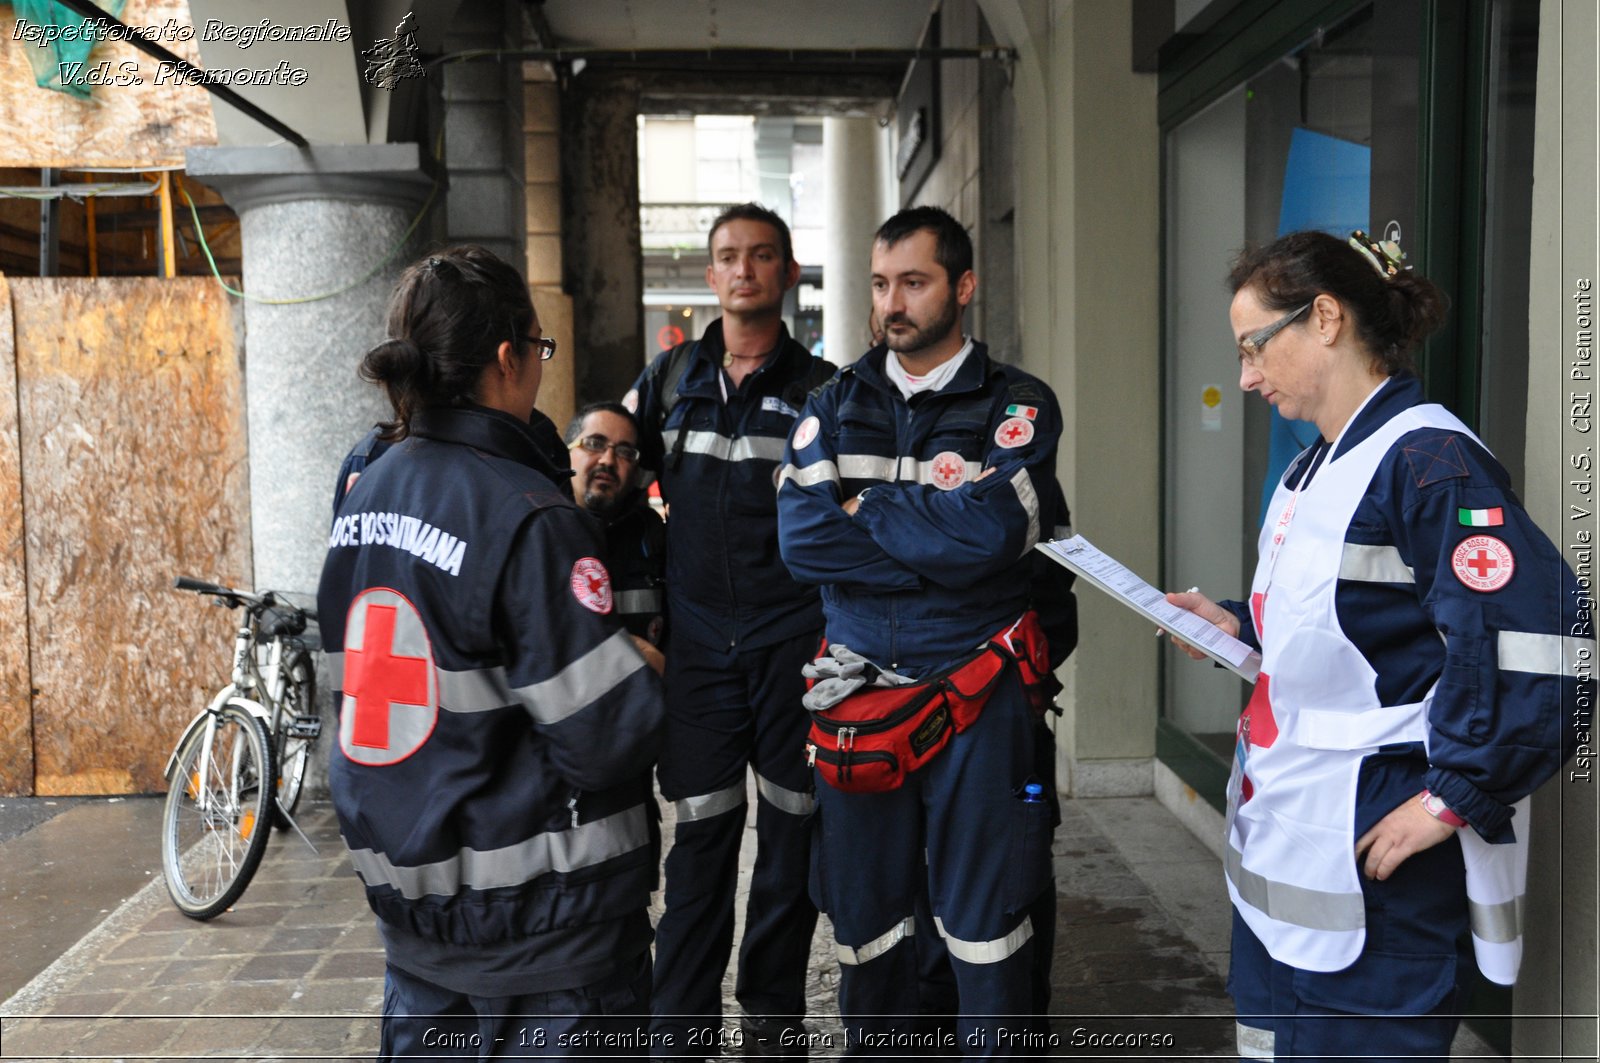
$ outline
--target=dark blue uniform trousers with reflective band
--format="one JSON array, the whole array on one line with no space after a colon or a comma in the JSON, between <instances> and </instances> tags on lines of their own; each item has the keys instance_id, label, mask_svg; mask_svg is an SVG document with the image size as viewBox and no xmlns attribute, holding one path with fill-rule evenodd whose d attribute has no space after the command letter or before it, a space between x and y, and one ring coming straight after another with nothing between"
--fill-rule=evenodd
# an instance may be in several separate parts
<instances>
[{"instance_id":1,"label":"dark blue uniform trousers with reflective band","mask_svg":"<svg viewBox=\"0 0 1600 1063\"><path fill-rule=\"evenodd\" d=\"M1460 843L1453 839L1412 856L1384 883L1362 877L1367 939L1355 963L1341 971L1325 973L1305 971L1274 960L1235 910L1228 989L1236 1002L1240 1059L1321 1060L1355 1056L1365 1060L1419 1060L1448 1063L1451 1043L1458 1026L1463 983L1476 971L1468 950L1468 911Z\"/></svg>"},{"instance_id":2,"label":"dark blue uniform trousers with reflective band","mask_svg":"<svg viewBox=\"0 0 1600 1063\"><path fill-rule=\"evenodd\" d=\"M857 1041L915 1030L919 1008L919 959L915 944L917 895L926 889L935 926L949 952L959 998L958 1042L968 1058L1015 1055L1000 1031L1025 1032L1032 1007L1033 926L1027 911L1049 884L1051 805L1021 800L1022 788L1034 775L1033 717L1014 676L1005 677L975 724L895 792L847 794L818 781L819 828L813 868L813 894L832 920L840 959L840 1008L854 1054L864 1054ZM890 1046L886 1051L905 1055L908 1048Z\"/></svg>"},{"instance_id":3,"label":"dark blue uniform trousers with reflective band","mask_svg":"<svg viewBox=\"0 0 1600 1063\"><path fill-rule=\"evenodd\" d=\"M674 802L678 820L665 867L665 909L657 928L652 1029L673 1034L676 1045L689 1049L688 1029L721 1023L721 982L730 958L739 855L745 820L747 764L758 777L757 852L740 949L735 994L744 1015L760 1023L798 1026L804 1014L807 964L817 913L806 889L813 801L804 747L810 719L801 702L805 687L800 668L817 654L821 631L750 651L719 654L681 638L670 638L665 672L667 720L658 777L662 798ZM708 1053L688 1049L678 1054L698 1058Z\"/></svg>"},{"instance_id":4,"label":"dark blue uniform trousers with reflective band","mask_svg":"<svg viewBox=\"0 0 1600 1063\"><path fill-rule=\"evenodd\" d=\"M643 1058L646 1053L650 973L648 953L643 953L615 974L590 985L569 990L509 996L475 996L449 990L390 965L386 971L379 1063L395 1060L432 1060L540 1058L587 1059Z\"/></svg>"}]
</instances>

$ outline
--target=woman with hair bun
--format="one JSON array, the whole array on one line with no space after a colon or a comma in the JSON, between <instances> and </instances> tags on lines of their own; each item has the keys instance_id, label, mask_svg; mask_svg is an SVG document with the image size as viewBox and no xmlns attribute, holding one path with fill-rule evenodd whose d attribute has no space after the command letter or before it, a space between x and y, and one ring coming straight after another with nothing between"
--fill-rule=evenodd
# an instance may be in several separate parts
<instances>
[{"instance_id":1,"label":"woman with hair bun","mask_svg":"<svg viewBox=\"0 0 1600 1063\"><path fill-rule=\"evenodd\" d=\"M655 809L647 778L661 718L660 684L618 621L596 530L564 489L570 472L548 456L555 429L535 408L543 360L553 356L519 273L482 247L464 246L438 252L405 270L390 301L389 338L366 354L359 372L389 395L394 418L379 427L391 451L354 481L336 514L317 600L340 720L328 775L342 834L376 915L387 961L380 1059L597 1056L639 1034L625 1017L649 1015L649 894L656 881Z\"/></svg>"},{"instance_id":2,"label":"woman with hair bun","mask_svg":"<svg viewBox=\"0 0 1600 1063\"><path fill-rule=\"evenodd\" d=\"M1526 870L1530 793L1554 774L1574 745L1563 709L1579 695L1576 662L1593 651L1592 631L1572 631L1578 586L1559 553L1524 510L1499 463L1455 416L1425 400L1410 354L1443 319L1446 299L1434 285L1404 268L1398 247L1355 234L1348 240L1301 231L1239 256L1229 276L1242 390L1257 392L1286 417L1314 423L1322 438L1293 461L1272 499L1259 539L1259 560L1248 601L1213 602L1197 592L1166 597L1261 650L1262 671L1239 723L1228 807L1226 872L1234 919L1229 990L1236 1000L1240 1057L1318 1059L1340 1056L1447 1060L1474 962L1458 946L1470 937L1479 970L1497 983L1514 983L1521 952L1520 913Z\"/></svg>"}]
</instances>

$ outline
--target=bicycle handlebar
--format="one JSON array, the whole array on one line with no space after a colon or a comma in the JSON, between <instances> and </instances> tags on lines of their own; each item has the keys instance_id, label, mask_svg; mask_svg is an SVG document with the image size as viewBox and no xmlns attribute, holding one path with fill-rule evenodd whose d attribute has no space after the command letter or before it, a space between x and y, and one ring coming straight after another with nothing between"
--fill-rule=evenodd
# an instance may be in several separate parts
<instances>
[{"instance_id":1,"label":"bicycle handlebar","mask_svg":"<svg viewBox=\"0 0 1600 1063\"><path fill-rule=\"evenodd\" d=\"M231 588L207 581L179 575L174 582L175 589L216 596L234 607L246 606L256 612L271 607L285 608L299 613L313 621L318 620L314 607L298 607L288 602L275 592L268 591L258 594Z\"/></svg>"},{"instance_id":2,"label":"bicycle handlebar","mask_svg":"<svg viewBox=\"0 0 1600 1063\"><path fill-rule=\"evenodd\" d=\"M235 595L239 593L216 584L186 576L178 576L175 582L176 589L221 595Z\"/></svg>"}]
</instances>

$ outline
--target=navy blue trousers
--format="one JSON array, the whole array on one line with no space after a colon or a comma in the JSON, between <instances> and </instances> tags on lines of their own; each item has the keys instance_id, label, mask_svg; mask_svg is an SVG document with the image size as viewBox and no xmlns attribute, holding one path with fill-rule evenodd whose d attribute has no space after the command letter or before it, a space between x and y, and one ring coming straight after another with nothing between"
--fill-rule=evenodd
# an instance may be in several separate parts
<instances>
[{"instance_id":1,"label":"navy blue trousers","mask_svg":"<svg viewBox=\"0 0 1600 1063\"><path fill-rule=\"evenodd\" d=\"M1048 802L1022 800L1024 784L1036 780L1032 713L1014 676L1005 678L976 722L895 792L847 794L818 781L819 828L813 872L813 894L833 922L840 955L840 1007L853 1054L865 1054L881 1035L908 1033L918 1026L920 966L916 941L918 895L926 894L934 927L949 954L958 1000L957 1039L967 1058L1014 1054L1001 1031L1028 1030L1033 1006L1035 932L1028 910L1049 886L1052 812Z\"/></svg>"},{"instance_id":2,"label":"navy blue trousers","mask_svg":"<svg viewBox=\"0 0 1600 1063\"><path fill-rule=\"evenodd\" d=\"M1469 920L1460 842L1452 839L1408 858L1388 881L1378 882L1362 877L1366 916L1366 941L1358 960L1342 971L1323 973L1301 970L1275 960L1235 911L1228 988L1237 1006L1241 1059L1284 1058L1306 1061L1358 1056L1365 1060L1449 1061L1451 1043L1458 1026L1462 984L1476 968L1464 952Z\"/></svg>"},{"instance_id":3,"label":"navy blue trousers","mask_svg":"<svg viewBox=\"0 0 1600 1063\"><path fill-rule=\"evenodd\" d=\"M731 954L740 845L744 831L747 769L757 776L756 856L739 956L735 995L747 1024L771 1030L799 1028L804 1015L807 964L817 913L806 888L811 843L812 783L804 749L809 717L801 702L805 689L801 667L815 656L821 632L780 644L723 655L675 638L668 649L665 675L667 720L657 775L662 797L676 805L675 839L665 864L665 910L657 927L652 1030L667 1034L693 1058L709 1054L691 1049L721 1035L721 982Z\"/></svg>"},{"instance_id":4,"label":"navy blue trousers","mask_svg":"<svg viewBox=\"0 0 1600 1063\"><path fill-rule=\"evenodd\" d=\"M539 1058L591 1059L642 1058L647 1054L650 971L647 952L625 964L617 974L587 986L555 992L492 997L470 995L453 991L389 965L386 971L379 1063L395 1060L473 1060Z\"/></svg>"}]
</instances>

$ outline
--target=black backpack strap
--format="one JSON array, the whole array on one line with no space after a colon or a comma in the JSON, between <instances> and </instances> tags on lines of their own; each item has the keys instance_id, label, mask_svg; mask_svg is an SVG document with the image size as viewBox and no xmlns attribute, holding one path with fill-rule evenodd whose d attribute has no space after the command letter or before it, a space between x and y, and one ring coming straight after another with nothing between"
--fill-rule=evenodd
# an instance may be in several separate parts
<instances>
[{"instance_id":1,"label":"black backpack strap","mask_svg":"<svg viewBox=\"0 0 1600 1063\"><path fill-rule=\"evenodd\" d=\"M785 402L797 411L803 409L808 397L824 384L831 380L839 369L834 364L818 357L813 357L804 375L786 388L783 397Z\"/></svg>"},{"instance_id":2,"label":"black backpack strap","mask_svg":"<svg viewBox=\"0 0 1600 1063\"><path fill-rule=\"evenodd\" d=\"M661 413L658 428L664 427L666 420L679 398L678 389L698 341L692 340L677 345L671 349L659 377L661 384L659 392ZM673 471L677 470L681 462L687 435L685 431L680 430L676 438L671 452L664 464Z\"/></svg>"}]
</instances>

